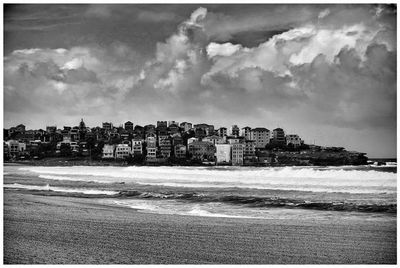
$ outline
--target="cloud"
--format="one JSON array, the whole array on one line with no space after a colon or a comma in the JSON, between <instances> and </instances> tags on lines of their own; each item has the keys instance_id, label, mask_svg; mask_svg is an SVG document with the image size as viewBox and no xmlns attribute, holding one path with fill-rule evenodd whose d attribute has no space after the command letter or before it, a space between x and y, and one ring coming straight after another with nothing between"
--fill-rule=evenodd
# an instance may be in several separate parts
<instances>
[{"instance_id":1,"label":"cloud","mask_svg":"<svg viewBox=\"0 0 400 268\"><path fill-rule=\"evenodd\" d=\"M58 111L59 120L73 116L91 116L95 117L101 115L106 116L111 115L123 98L127 90L132 88L135 81L133 62L138 60L135 53L122 44L117 43L105 50L99 47L75 47L68 49L63 48L53 49L34 49L18 50L5 57L4 66L5 87L4 96L6 101L5 108L5 118L16 120L22 115L22 120L31 120L43 116L38 122L48 119L52 122L57 116L52 111Z\"/></svg>"},{"instance_id":2,"label":"cloud","mask_svg":"<svg viewBox=\"0 0 400 268\"><path fill-rule=\"evenodd\" d=\"M222 56L226 57L230 56L238 51L242 49L241 45L234 45L228 42L229 43L220 44L212 42L206 47L208 57L212 58L216 56Z\"/></svg>"}]
</instances>

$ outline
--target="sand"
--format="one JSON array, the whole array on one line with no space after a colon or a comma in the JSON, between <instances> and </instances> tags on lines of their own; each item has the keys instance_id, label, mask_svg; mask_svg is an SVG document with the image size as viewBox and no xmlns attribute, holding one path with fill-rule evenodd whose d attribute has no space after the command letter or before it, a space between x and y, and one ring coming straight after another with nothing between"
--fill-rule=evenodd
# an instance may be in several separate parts
<instances>
[{"instance_id":1,"label":"sand","mask_svg":"<svg viewBox=\"0 0 400 268\"><path fill-rule=\"evenodd\" d=\"M4 264L11 264L392 264L396 263L396 223L392 221L380 221L344 220L338 223L320 222L299 219L295 221L250 219L220 218L150 214L141 212L128 208L101 205L92 199L55 196L41 196L4 190Z\"/></svg>"}]
</instances>

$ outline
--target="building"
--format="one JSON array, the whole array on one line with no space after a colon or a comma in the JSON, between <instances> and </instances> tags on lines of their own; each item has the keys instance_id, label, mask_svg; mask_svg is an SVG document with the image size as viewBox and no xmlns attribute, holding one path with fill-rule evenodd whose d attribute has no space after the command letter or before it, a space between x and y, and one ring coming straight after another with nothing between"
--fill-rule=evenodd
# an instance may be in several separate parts
<instances>
[{"instance_id":1,"label":"building","mask_svg":"<svg viewBox=\"0 0 400 268\"><path fill-rule=\"evenodd\" d=\"M187 145L188 145L196 141L198 141L198 139L194 137L190 138L187 140Z\"/></svg>"},{"instance_id":2,"label":"building","mask_svg":"<svg viewBox=\"0 0 400 268\"><path fill-rule=\"evenodd\" d=\"M272 143L275 145L286 145L285 133L283 129L281 128L277 128L273 130L273 134Z\"/></svg>"},{"instance_id":3,"label":"building","mask_svg":"<svg viewBox=\"0 0 400 268\"><path fill-rule=\"evenodd\" d=\"M128 140L130 138L130 134L127 130L123 129L120 133L120 138L123 140Z\"/></svg>"},{"instance_id":4,"label":"building","mask_svg":"<svg viewBox=\"0 0 400 268\"><path fill-rule=\"evenodd\" d=\"M199 139L201 139L207 136L207 133L205 129L201 128L195 128L195 137Z\"/></svg>"},{"instance_id":5,"label":"building","mask_svg":"<svg viewBox=\"0 0 400 268\"><path fill-rule=\"evenodd\" d=\"M178 133L176 135L175 133L172 137L172 144L173 146L177 145L184 144L182 136Z\"/></svg>"},{"instance_id":6,"label":"building","mask_svg":"<svg viewBox=\"0 0 400 268\"><path fill-rule=\"evenodd\" d=\"M186 158L186 146L185 146L182 144L178 144L174 146L174 154L176 158L178 158L182 159Z\"/></svg>"},{"instance_id":7,"label":"building","mask_svg":"<svg viewBox=\"0 0 400 268\"><path fill-rule=\"evenodd\" d=\"M170 122L169 120L167 126L170 127L171 125L175 125L179 126L179 123L177 121L171 120Z\"/></svg>"},{"instance_id":8,"label":"building","mask_svg":"<svg viewBox=\"0 0 400 268\"><path fill-rule=\"evenodd\" d=\"M286 145L292 144L295 147L301 146L304 142L305 141L301 140L299 136L295 134L288 134L290 135L286 135Z\"/></svg>"},{"instance_id":9,"label":"building","mask_svg":"<svg viewBox=\"0 0 400 268\"><path fill-rule=\"evenodd\" d=\"M240 143L234 143L236 144L232 144L231 153L232 151L232 155L231 162L232 160L232 165L243 165L244 149L244 145Z\"/></svg>"},{"instance_id":10,"label":"building","mask_svg":"<svg viewBox=\"0 0 400 268\"><path fill-rule=\"evenodd\" d=\"M171 155L172 148L171 143L170 137L167 135L160 135L159 138L159 148L160 154L162 157L163 158L169 158Z\"/></svg>"},{"instance_id":11,"label":"building","mask_svg":"<svg viewBox=\"0 0 400 268\"><path fill-rule=\"evenodd\" d=\"M74 128L70 130L70 135L69 135L72 141L75 141L79 140L79 131L78 127L74 127Z\"/></svg>"},{"instance_id":12,"label":"building","mask_svg":"<svg viewBox=\"0 0 400 268\"><path fill-rule=\"evenodd\" d=\"M144 137L144 127L140 126L141 125L136 125L134 128L134 134L140 137Z\"/></svg>"},{"instance_id":13,"label":"building","mask_svg":"<svg viewBox=\"0 0 400 268\"><path fill-rule=\"evenodd\" d=\"M115 149L115 158L118 159L123 159L127 158L130 154L131 148L126 144L118 144Z\"/></svg>"},{"instance_id":14,"label":"building","mask_svg":"<svg viewBox=\"0 0 400 268\"><path fill-rule=\"evenodd\" d=\"M227 143L231 144L242 143L244 141L244 137L238 136L228 136L226 137Z\"/></svg>"},{"instance_id":15,"label":"building","mask_svg":"<svg viewBox=\"0 0 400 268\"><path fill-rule=\"evenodd\" d=\"M156 129L155 125L149 124L150 125L145 125L144 128L144 132L147 136L148 133L154 133L156 132L155 128Z\"/></svg>"},{"instance_id":16,"label":"building","mask_svg":"<svg viewBox=\"0 0 400 268\"><path fill-rule=\"evenodd\" d=\"M16 140L10 140L6 142L6 143L8 147L8 152L9 150L10 155L17 156L26 151L26 144L18 141Z\"/></svg>"},{"instance_id":17,"label":"building","mask_svg":"<svg viewBox=\"0 0 400 268\"><path fill-rule=\"evenodd\" d=\"M205 134L204 138L206 136L213 135L214 133L214 127L213 125L209 125L204 123L200 124L195 124L194 127L196 133L196 130L202 130L201 134L202 133L206 133Z\"/></svg>"},{"instance_id":18,"label":"building","mask_svg":"<svg viewBox=\"0 0 400 268\"><path fill-rule=\"evenodd\" d=\"M180 125L181 129L182 127L185 132L186 132L190 130L191 128L192 130L192 123L186 122L182 122Z\"/></svg>"},{"instance_id":19,"label":"building","mask_svg":"<svg viewBox=\"0 0 400 268\"><path fill-rule=\"evenodd\" d=\"M221 137L223 137L227 136L227 128L223 127L219 128L217 132L219 133L217 134Z\"/></svg>"},{"instance_id":20,"label":"building","mask_svg":"<svg viewBox=\"0 0 400 268\"><path fill-rule=\"evenodd\" d=\"M133 132L134 128L134 124L132 122L128 121L126 123L125 121L124 128L125 130L129 132Z\"/></svg>"},{"instance_id":21,"label":"building","mask_svg":"<svg viewBox=\"0 0 400 268\"><path fill-rule=\"evenodd\" d=\"M132 155L142 155L143 153L143 140L140 138L135 138L133 139L132 140Z\"/></svg>"},{"instance_id":22,"label":"building","mask_svg":"<svg viewBox=\"0 0 400 268\"><path fill-rule=\"evenodd\" d=\"M170 125L169 125L168 129L168 133L169 135L173 135L179 133L180 133L180 129L178 125L176 124L172 124Z\"/></svg>"},{"instance_id":23,"label":"building","mask_svg":"<svg viewBox=\"0 0 400 268\"><path fill-rule=\"evenodd\" d=\"M102 124L102 128L107 131L109 131L113 129L113 126L111 122L103 122Z\"/></svg>"},{"instance_id":24,"label":"building","mask_svg":"<svg viewBox=\"0 0 400 268\"><path fill-rule=\"evenodd\" d=\"M240 134L240 129L237 125L233 125L230 129L230 133L228 133L232 136L238 137Z\"/></svg>"},{"instance_id":25,"label":"building","mask_svg":"<svg viewBox=\"0 0 400 268\"><path fill-rule=\"evenodd\" d=\"M208 136L202 139L202 141L210 142L214 145L218 144L222 144L225 143L225 139L222 137L214 135L210 136Z\"/></svg>"},{"instance_id":26,"label":"building","mask_svg":"<svg viewBox=\"0 0 400 268\"><path fill-rule=\"evenodd\" d=\"M208 142L200 141L194 141L188 145L188 150L190 155L192 159L197 159L203 161L207 160L209 161L213 161L215 157L215 147L212 143Z\"/></svg>"},{"instance_id":27,"label":"building","mask_svg":"<svg viewBox=\"0 0 400 268\"><path fill-rule=\"evenodd\" d=\"M255 156L255 141L250 140L246 140L244 143L244 157L250 156L251 157Z\"/></svg>"},{"instance_id":28,"label":"building","mask_svg":"<svg viewBox=\"0 0 400 268\"><path fill-rule=\"evenodd\" d=\"M114 145L106 144L103 147L102 154L102 158L105 159L113 159L114 157L114 153L115 147Z\"/></svg>"},{"instance_id":29,"label":"building","mask_svg":"<svg viewBox=\"0 0 400 268\"><path fill-rule=\"evenodd\" d=\"M268 129L260 127L259 127L251 130L251 133L250 138L255 141L255 148L265 148L265 147L270 141L270 132Z\"/></svg>"},{"instance_id":30,"label":"building","mask_svg":"<svg viewBox=\"0 0 400 268\"><path fill-rule=\"evenodd\" d=\"M46 131L47 133L52 134L56 133L57 127L55 126L46 126Z\"/></svg>"},{"instance_id":31,"label":"building","mask_svg":"<svg viewBox=\"0 0 400 268\"><path fill-rule=\"evenodd\" d=\"M242 135L245 139L246 140L251 140L251 128L247 126L241 129L241 137Z\"/></svg>"},{"instance_id":32,"label":"building","mask_svg":"<svg viewBox=\"0 0 400 268\"><path fill-rule=\"evenodd\" d=\"M257 163L257 157L255 151L255 141L249 140L245 140L244 143L243 160L243 164L247 165L251 165L255 163Z\"/></svg>"},{"instance_id":33,"label":"building","mask_svg":"<svg viewBox=\"0 0 400 268\"><path fill-rule=\"evenodd\" d=\"M147 148L146 159L148 160L155 159L157 155L157 147L156 145L157 141L154 133L153 135L149 135L146 139Z\"/></svg>"},{"instance_id":34,"label":"building","mask_svg":"<svg viewBox=\"0 0 400 268\"><path fill-rule=\"evenodd\" d=\"M67 145L65 146L69 146L71 150L71 152L78 153L79 151L79 146L77 142L76 141L72 141L70 138L66 137L64 137L64 139L60 142L58 142L56 146L56 150L61 150L61 147Z\"/></svg>"},{"instance_id":35,"label":"building","mask_svg":"<svg viewBox=\"0 0 400 268\"><path fill-rule=\"evenodd\" d=\"M10 154L10 149L8 145L4 140L3 142L3 155L4 159L3 160L6 158L8 158Z\"/></svg>"},{"instance_id":36,"label":"building","mask_svg":"<svg viewBox=\"0 0 400 268\"><path fill-rule=\"evenodd\" d=\"M167 128L168 126L167 121L157 121L157 128L162 127L163 127Z\"/></svg>"},{"instance_id":37,"label":"building","mask_svg":"<svg viewBox=\"0 0 400 268\"><path fill-rule=\"evenodd\" d=\"M231 144L217 144L215 145L216 149L216 152L215 157L216 155L216 160L217 164L230 164L231 162Z\"/></svg>"}]
</instances>

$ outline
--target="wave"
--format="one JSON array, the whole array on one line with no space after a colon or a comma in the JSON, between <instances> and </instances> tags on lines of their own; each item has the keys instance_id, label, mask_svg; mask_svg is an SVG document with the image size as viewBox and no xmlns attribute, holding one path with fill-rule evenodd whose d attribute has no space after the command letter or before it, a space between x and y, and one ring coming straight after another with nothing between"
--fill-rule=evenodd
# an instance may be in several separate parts
<instances>
[{"instance_id":1,"label":"wave","mask_svg":"<svg viewBox=\"0 0 400 268\"><path fill-rule=\"evenodd\" d=\"M27 185L15 183L13 184L4 184L4 188L24 189L34 191L38 194L43 195L58 195L76 197L99 197L117 199L116 202L127 202L127 200L157 200L182 201L194 204L227 204L235 206L244 206L250 208L276 208L299 209L315 210L334 211L361 212L374 212L397 213L397 205L391 202L369 203L365 203L365 201L333 201L307 200L296 198L286 198L275 196L263 196L225 195L216 193L178 192L155 192L132 190L111 191L85 188L74 188L56 187L48 185ZM150 207L147 204L145 208L136 202L135 206L131 206L131 208L151 210L152 211L158 211L158 208L154 206ZM191 213L197 214L206 213L192 208ZM214 213L216 217L222 217L222 213Z\"/></svg>"},{"instance_id":2,"label":"wave","mask_svg":"<svg viewBox=\"0 0 400 268\"><path fill-rule=\"evenodd\" d=\"M39 175L39 178L47 179L51 180L55 180L78 181L87 181L87 179L85 178L80 178L76 176L72 177L70 176L66 176L48 175ZM112 181L94 180L96 179L92 180L91 181L99 183L113 183Z\"/></svg>"},{"instance_id":3,"label":"wave","mask_svg":"<svg viewBox=\"0 0 400 268\"><path fill-rule=\"evenodd\" d=\"M86 195L103 195L112 196L117 195L120 193L117 191L97 190L93 189L73 188L53 187L48 184L44 186L32 185L26 185L15 183L13 184L4 184L3 187L6 188L24 189L28 190L45 191L59 192L66 193L80 193Z\"/></svg>"},{"instance_id":4,"label":"wave","mask_svg":"<svg viewBox=\"0 0 400 268\"><path fill-rule=\"evenodd\" d=\"M112 183L119 182L178 187L230 187L264 189L301 190L307 191L328 192L371 193L379 193L383 192L396 193L396 174L374 170L341 169L317 168L312 167L304 168L293 167L273 168L229 167L130 167L123 168L119 167L28 167L22 169L35 173L39 173L41 178L63 180L94 181L104 183Z\"/></svg>"},{"instance_id":5,"label":"wave","mask_svg":"<svg viewBox=\"0 0 400 268\"><path fill-rule=\"evenodd\" d=\"M309 219L313 220L320 219L326 219L330 221L336 218L331 218L335 215L341 215L340 219L343 217L358 217L362 216L364 220L373 219L379 219L384 220L393 219L392 215L387 214L387 215L372 213L359 213L349 212L345 213L336 211L331 211L304 209L287 209L280 207L261 208L257 207L241 206L234 206L230 204L219 202L196 203L179 200L143 200L139 199L117 200L111 200L109 199L102 202L108 205L114 205L132 208L147 213L195 216L209 217L228 218L268 219L300 219Z\"/></svg>"},{"instance_id":6,"label":"wave","mask_svg":"<svg viewBox=\"0 0 400 268\"><path fill-rule=\"evenodd\" d=\"M320 210L335 211L346 211L369 212L378 212L397 213L397 205L391 203L385 204L363 203L357 203L342 201L318 201L295 199L272 197L260 197L250 196L232 195L220 196L192 193L177 193L173 192L167 193L141 192L137 191L120 191L119 197L134 197L140 199L163 199L182 200L200 203L228 203L234 205L245 205L249 207L268 208L276 207L283 208L296 208Z\"/></svg>"},{"instance_id":7,"label":"wave","mask_svg":"<svg viewBox=\"0 0 400 268\"><path fill-rule=\"evenodd\" d=\"M137 200L127 200L125 201L114 201L111 203L121 206L129 207L133 209L141 210L145 212L161 214L170 214L187 215L194 216L213 217L236 218L263 218L261 217L256 217L248 215L248 211L243 211L242 215L238 215L237 210L232 212L232 208L225 206L222 210L231 212L231 214L215 212L215 206L208 204L192 204L188 203L176 202L170 200L166 202L167 201L160 202Z\"/></svg>"}]
</instances>

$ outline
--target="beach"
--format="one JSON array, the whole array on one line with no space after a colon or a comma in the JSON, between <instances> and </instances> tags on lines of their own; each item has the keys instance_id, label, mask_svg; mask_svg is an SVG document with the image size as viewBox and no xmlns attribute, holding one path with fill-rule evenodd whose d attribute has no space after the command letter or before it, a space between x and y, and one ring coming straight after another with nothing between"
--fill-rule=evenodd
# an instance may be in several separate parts
<instances>
[{"instance_id":1,"label":"beach","mask_svg":"<svg viewBox=\"0 0 400 268\"><path fill-rule=\"evenodd\" d=\"M252 219L174 215L146 213L130 208L102 204L91 198L81 198L61 196L45 196L11 190L4 190L4 264L11 264L239 264L396 264L396 221L365 220L354 218L344 218L340 221L333 222L299 218L290 220L270 219Z\"/></svg>"}]
</instances>

